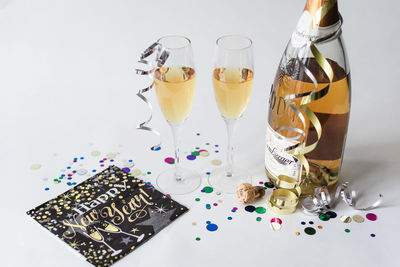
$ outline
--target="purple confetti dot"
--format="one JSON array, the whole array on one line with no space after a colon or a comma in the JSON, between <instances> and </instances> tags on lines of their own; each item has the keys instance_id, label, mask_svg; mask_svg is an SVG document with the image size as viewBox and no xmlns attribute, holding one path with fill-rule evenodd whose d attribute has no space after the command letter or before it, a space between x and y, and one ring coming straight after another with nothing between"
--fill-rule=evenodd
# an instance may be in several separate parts
<instances>
[{"instance_id":1,"label":"purple confetti dot","mask_svg":"<svg viewBox=\"0 0 400 267\"><path fill-rule=\"evenodd\" d=\"M369 235L372 237L374 237L377 236L373 233Z\"/></svg>"},{"instance_id":2,"label":"purple confetti dot","mask_svg":"<svg viewBox=\"0 0 400 267\"><path fill-rule=\"evenodd\" d=\"M130 171L130 168L124 167L126 168L123 168L121 169L127 173L131 172Z\"/></svg>"},{"instance_id":3,"label":"purple confetti dot","mask_svg":"<svg viewBox=\"0 0 400 267\"><path fill-rule=\"evenodd\" d=\"M195 134L198 136L200 136L200 133Z\"/></svg>"},{"instance_id":4,"label":"purple confetti dot","mask_svg":"<svg viewBox=\"0 0 400 267\"><path fill-rule=\"evenodd\" d=\"M196 158L196 156L192 155L188 155L187 158L189 160L195 160Z\"/></svg>"},{"instance_id":5,"label":"purple confetti dot","mask_svg":"<svg viewBox=\"0 0 400 267\"><path fill-rule=\"evenodd\" d=\"M111 158L110 162L114 162L113 158L112 160Z\"/></svg>"},{"instance_id":6,"label":"purple confetti dot","mask_svg":"<svg viewBox=\"0 0 400 267\"><path fill-rule=\"evenodd\" d=\"M74 173L76 173L76 170L71 171Z\"/></svg>"}]
</instances>

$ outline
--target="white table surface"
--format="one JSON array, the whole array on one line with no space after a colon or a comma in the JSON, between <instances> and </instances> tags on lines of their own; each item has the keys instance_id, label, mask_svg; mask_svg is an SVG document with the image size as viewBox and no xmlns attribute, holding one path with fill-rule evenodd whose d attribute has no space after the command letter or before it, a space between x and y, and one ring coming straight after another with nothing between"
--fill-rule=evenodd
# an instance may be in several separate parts
<instances>
[{"instance_id":1,"label":"white table surface","mask_svg":"<svg viewBox=\"0 0 400 267\"><path fill-rule=\"evenodd\" d=\"M220 145L220 152L191 162L185 160L184 165L199 171L206 185L206 171L212 170L211 160L217 158L224 160L225 127L215 104L211 83L212 59L215 39L222 35L235 33L247 35L254 40L255 66L255 84L246 114L240 122L236 137L236 163L252 172L255 182L266 179L263 168L268 93L280 58L306 1L232 1L177 1L35 0L0 0L0 7L0 186L0 266L91 266L83 258L27 216L25 212L70 188L65 182L55 185L53 181L74 157L84 156L82 163L85 168L99 170L98 157L89 156L91 151L98 150L104 155L110 152L120 152L115 161L123 168L124 160L132 159L140 170L153 172L142 178L154 182L158 172L170 167L162 161L173 153L170 131L156 104L153 124L162 134L164 143L161 151L153 152L148 149L157 139L150 134L135 129L135 125L149 115L145 105L135 96L140 84L133 71L134 63L140 52L159 37L168 34L184 34L192 40L198 77L195 98L191 114L185 125L184 151L190 152L195 146L205 147L206 142ZM398 108L400 65L398 37L400 7L396 1L338 1L344 20L343 30L351 65L352 83L352 103L350 124L341 181L351 181L361 194L360 204L368 204L381 192L385 197L384 205L374 211L378 216L378 221L344 225L338 218L325 222L297 211L294 215L280 216L269 211L262 215L246 213L230 194L204 194L198 190L191 194L173 198L190 208L189 212L170 225L145 244L118 262L114 266L290 266L395 266L399 245L399 169L400 133ZM313 236L306 235L300 222L312 220L324 227ZM283 218L283 228L277 232L270 230L268 223L273 216ZM342 203L335 209L339 216L366 213L353 210ZM205 230L207 220L217 223L219 228L215 233ZM217 202L218 198L224 202L208 211L204 204ZM38 170L31 170L30 165L37 163L43 166ZM254 205L265 206L268 195ZM88 177L75 175L74 181L79 182ZM155 94L150 92L150 100L156 103ZM239 208L237 213L230 212L235 205ZM201 197L201 202L195 202L194 197ZM261 223L254 220L258 216L262 217Z\"/></svg>"}]
</instances>

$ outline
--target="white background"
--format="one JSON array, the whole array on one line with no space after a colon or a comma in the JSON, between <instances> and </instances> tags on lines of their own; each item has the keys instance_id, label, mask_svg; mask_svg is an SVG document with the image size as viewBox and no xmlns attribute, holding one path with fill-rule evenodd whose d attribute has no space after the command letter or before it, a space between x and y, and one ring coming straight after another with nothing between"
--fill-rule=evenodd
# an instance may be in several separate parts
<instances>
[{"instance_id":1,"label":"white background","mask_svg":"<svg viewBox=\"0 0 400 267\"><path fill-rule=\"evenodd\" d=\"M211 168L210 159L224 156L225 128L215 104L211 83L212 60L215 39L224 34L243 34L253 39L255 59L255 84L248 108L239 125L236 137L236 162L253 173L256 181L265 179L263 166L268 92L281 56L304 6L305 1L241 1L235 0L169 1L41 0L32 1L0 0L0 7L0 215L0 266L90 266L80 256L27 216L24 212L69 189L65 184L54 185L53 181L75 156L86 156L86 168L98 168L97 159L90 156L90 151L120 152L119 159L133 159L139 169L153 171L146 179L152 182L161 170L170 167L163 162L164 157L172 154L172 143L169 129L156 104L153 125L162 133L164 143L162 151L152 152L147 148L158 140L149 134L135 130L135 125L149 115L145 105L135 96L140 84L133 71L134 63L141 51L159 37L168 34L182 34L192 39L198 79L195 98L190 116L185 125L184 151L188 151L207 142L222 145L220 154L184 163L203 174L203 184L207 183L205 172ZM294 215L279 216L284 222L281 232L271 232L267 222L275 215L268 211L261 222L254 221L257 215L246 213L231 195L206 195L198 192L175 199L189 207L190 211L145 244L119 262L114 266L290 266L393 266L397 264L399 207L399 169L400 133L398 108L400 65L398 38L400 8L396 1L338 1L344 19L343 32L349 57L352 79L352 107L344 164L341 177L342 181L351 181L361 194L360 204L369 204L380 192L386 196L384 206L374 211L379 221L345 225L337 219L325 222L297 211ZM311 220L325 227L314 236L306 236L300 223ZM339 215L365 214L339 204L336 210ZM216 222L220 228L212 233L205 230L205 220ZM206 211L204 204L224 200L218 207ZM40 163L43 167L36 171L29 169L33 163ZM233 206L239 206L239 211L233 215L230 211ZM266 205L266 197L255 205ZM149 99L157 103L152 91ZM77 177L75 181L82 181L85 177ZM344 233L345 228L351 229L351 233ZM199 195L201 202L193 201ZM231 222L226 216L235 217ZM202 241L194 241L198 235Z\"/></svg>"}]
</instances>

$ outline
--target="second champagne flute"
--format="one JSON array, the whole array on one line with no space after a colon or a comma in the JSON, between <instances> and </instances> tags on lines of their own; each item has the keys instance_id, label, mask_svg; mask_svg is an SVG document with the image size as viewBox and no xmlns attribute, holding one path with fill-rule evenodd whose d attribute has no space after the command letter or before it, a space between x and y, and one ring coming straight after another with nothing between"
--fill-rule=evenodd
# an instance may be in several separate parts
<instances>
[{"instance_id":1,"label":"second champagne flute","mask_svg":"<svg viewBox=\"0 0 400 267\"><path fill-rule=\"evenodd\" d=\"M238 184L245 182L251 183L251 175L245 171L235 167L233 161L233 147L232 140L237 121L243 114L249 101L253 85L254 68L253 63L252 41L246 37L237 35L221 36L216 42L216 47L214 63L213 82L216 101L220 112L227 126L228 143L227 148L227 162L226 166L215 170L209 177L209 181L210 185L223 192L228 193L234 193Z\"/></svg>"},{"instance_id":2,"label":"second champagne flute","mask_svg":"<svg viewBox=\"0 0 400 267\"><path fill-rule=\"evenodd\" d=\"M182 168L180 164L181 155L180 148L180 140L182 129L182 124L189 115L194 96L195 86L195 75L193 55L190 40L182 36L164 36L157 41L168 51L169 55L164 65L155 71L155 85L158 101L163 114L172 129L175 149L175 169L169 169L160 174L157 179L157 185L164 193L175 194L185 194L193 191L198 188L201 182L200 174L192 170Z\"/></svg>"}]
</instances>

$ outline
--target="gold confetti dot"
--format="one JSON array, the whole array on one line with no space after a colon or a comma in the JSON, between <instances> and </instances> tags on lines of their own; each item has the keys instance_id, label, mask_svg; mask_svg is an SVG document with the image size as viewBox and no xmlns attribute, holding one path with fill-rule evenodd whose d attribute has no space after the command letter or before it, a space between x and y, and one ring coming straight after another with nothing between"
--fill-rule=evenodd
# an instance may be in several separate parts
<instances>
[{"instance_id":1,"label":"gold confetti dot","mask_svg":"<svg viewBox=\"0 0 400 267\"><path fill-rule=\"evenodd\" d=\"M102 153L99 151L95 150L91 152L91 155L94 156L98 156Z\"/></svg>"},{"instance_id":2,"label":"gold confetti dot","mask_svg":"<svg viewBox=\"0 0 400 267\"><path fill-rule=\"evenodd\" d=\"M320 225L318 225L318 228L320 229L324 228Z\"/></svg>"},{"instance_id":3,"label":"gold confetti dot","mask_svg":"<svg viewBox=\"0 0 400 267\"><path fill-rule=\"evenodd\" d=\"M201 156L205 157L209 156L209 152L207 151L202 151L198 154Z\"/></svg>"},{"instance_id":4,"label":"gold confetti dot","mask_svg":"<svg viewBox=\"0 0 400 267\"><path fill-rule=\"evenodd\" d=\"M218 159L215 159L211 161L212 165L217 165L217 166L222 164L222 161Z\"/></svg>"},{"instance_id":5,"label":"gold confetti dot","mask_svg":"<svg viewBox=\"0 0 400 267\"><path fill-rule=\"evenodd\" d=\"M108 153L107 155L106 153L106 158L112 159L116 157L117 155L117 153Z\"/></svg>"},{"instance_id":6,"label":"gold confetti dot","mask_svg":"<svg viewBox=\"0 0 400 267\"><path fill-rule=\"evenodd\" d=\"M349 216L344 215L340 217L340 220L344 223L350 223L352 220L350 216Z\"/></svg>"},{"instance_id":7,"label":"gold confetti dot","mask_svg":"<svg viewBox=\"0 0 400 267\"><path fill-rule=\"evenodd\" d=\"M41 168L41 164L33 164L29 167L33 170L37 170Z\"/></svg>"},{"instance_id":8,"label":"gold confetti dot","mask_svg":"<svg viewBox=\"0 0 400 267\"><path fill-rule=\"evenodd\" d=\"M298 236L300 235L300 232L298 232L294 233Z\"/></svg>"},{"instance_id":9,"label":"gold confetti dot","mask_svg":"<svg viewBox=\"0 0 400 267\"><path fill-rule=\"evenodd\" d=\"M133 169L132 171L131 169L131 173L133 176L137 176L141 174L142 173L141 170L137 169Z\"/></svg>"},{"instance_id":10,"label":"gold confetti dot","mask_svg":"<svg viewBox=\"0 0 400 267\"><path fill-rule=\"evenodd\" d=\"M198 224L196 222L192 222L192 225L195 226Z\"/></svg>"},{"instance_id":11,"label":"gold confetti dot","mask_svg":"<svg viewBox=\"0 0 400 267\"><path fill-rule=\"evenodd\" d=\"M363 223L365 219L361 216L359 215L354 215L353 218L354 221L358 223Z\"/></svg>"}]
</instances>

